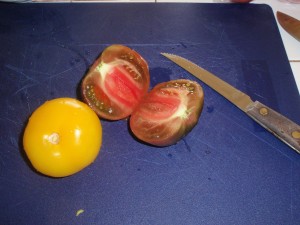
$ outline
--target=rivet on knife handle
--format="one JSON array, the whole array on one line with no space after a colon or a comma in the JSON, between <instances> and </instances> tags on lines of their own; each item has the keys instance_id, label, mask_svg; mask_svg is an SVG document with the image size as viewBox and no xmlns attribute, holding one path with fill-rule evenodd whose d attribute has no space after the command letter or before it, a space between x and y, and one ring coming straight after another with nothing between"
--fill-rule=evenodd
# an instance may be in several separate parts
<instances>
[{"instance_id":1,"label":"rivet on knife handle","mask_svg":"<svg viewBox=\"0 0 300 225\"><path fill-rule=\"evenodd\" d=\"M247 107L246 113L257 122L275 135L299 153L300 153L300 126L288 119L282 115L263 104L257 101Z\"/></svg>"}]
</instances>

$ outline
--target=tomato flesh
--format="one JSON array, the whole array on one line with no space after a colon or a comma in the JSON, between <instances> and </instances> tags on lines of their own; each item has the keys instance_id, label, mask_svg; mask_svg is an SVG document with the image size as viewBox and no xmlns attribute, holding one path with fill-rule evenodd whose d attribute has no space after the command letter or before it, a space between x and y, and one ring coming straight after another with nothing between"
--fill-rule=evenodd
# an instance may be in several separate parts
<instances>
[{"instance_id":1,"label":"tomato flesh","mask_svg":"<svg viewBox=\"0 0 300 225\"><path fill-rule=\"evenodd\" d=\"M123 69L123 72L120 68L116 67L111 70L107 76L107 80L106 78L104 86L108 93L112 94L109 96L115 101L127 107L132 108L137 104L139 100L143 90L138 87L134 85L133 81L131 81L129 76L127 75L127 71Z\"/></svg>"},{"instance_id":2,"label":"tomato flesh","mask_svg":"<svg viewBox=\"0 0 300 225\"><path fill-rule=\"evenodd\" d=\"M143 96L147 93L150 82L149 70L147 62L135 51L125 46L119 45L111 45L104 50L99 58L94 63L84 78L82 84L82 93L85 101L100 117L111 120L117 120L125 118L129 116L140 101Z\"/></svg>"},{"instance_id":3,"label":"tomato flesh","mask_svg":"<svg viewBox=\"0 0 300 225\"><path fill-rule=\"evenodd\" d=\"M147 143L158 146L166 146L174 144L192 130L192 129L197 123L202 110L204 98L203 90L199 84L190 80L180 79L159 84L152 89L145 97L131 115L130 122L130 127L134 135L139 139Z\"/></svg>"},{"instance_id":4,"label":"tomato flesh","mask_svg":"<svg viewBox=\"0 0 300 225\"><path fill-rule=\"evenodd\" d=\"M147 102L142 102L140 108L139 106L140 113L142 113L144 118L147 119L152 120L150 119L160 120L171 117L176 111L177 110L180 103L180 99L172 97L159 96L156 92L151 92L147 97Z\"/></svg>"}]
</instances>

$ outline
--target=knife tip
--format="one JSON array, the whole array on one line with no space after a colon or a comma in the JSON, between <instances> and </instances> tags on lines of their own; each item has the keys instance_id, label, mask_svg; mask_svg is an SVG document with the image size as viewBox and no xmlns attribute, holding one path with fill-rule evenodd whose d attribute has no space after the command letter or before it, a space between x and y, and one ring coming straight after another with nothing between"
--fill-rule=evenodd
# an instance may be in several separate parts
<instances>
[{"instance_id":1,"label":"knife tip","mask_svg":"<svg viewBox=\"0 0 300 225\"><path fill-rule=\"evenodd\" d=\"M161 52L160 54L164 56L169 55L169 53Z\"/></svg>"},{"instance_id":2,"label":"knife tip","mask_svg":"<svg viewBox=\"0 0 300 225\"><path fill-rule=\"evenodd\" d=\"M281 23L288 20L294 19L294 18L280 11L277 11L276 14L277 18L279 22L280 23Z\"/></svg>"},{"instance_id":3,"label":"knife tip","mask_svg":"<svg viewBox=\"0 0 300 225\"><path fill-rule=\"evenodd\" d=\"M169 59L175 56L176 55L164 52L159 53L167 58L169 58Z\"/></svg>"},{"instance_id":4,"label":"knife tip","mask_svg":"<svg viewBox=\"0 0 300 225\"><path fill-rule=\"evenodd\" d=\"M283 12L279 11L277 11L276 14L277 17L281 17L285 14Z\"/></svg>"}]
</instances>

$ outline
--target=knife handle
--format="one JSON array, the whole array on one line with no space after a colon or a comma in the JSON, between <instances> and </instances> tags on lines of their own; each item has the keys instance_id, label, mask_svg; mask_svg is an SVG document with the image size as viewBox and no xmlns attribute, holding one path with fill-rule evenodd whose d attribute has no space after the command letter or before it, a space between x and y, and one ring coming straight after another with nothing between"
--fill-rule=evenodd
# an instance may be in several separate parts
<instances>
[{"instance_id":1,"label":"knife handle","mask_svg":"<svg viewBox=\"0 0 300 225\"><path fill-rule=\"evenodd\" d=\"M300 154L300 126L295 123L277 112L265 105L257 101L247 107L246 112L249 116L261 125L280 139Z\"/></svg>"}]
</instances>

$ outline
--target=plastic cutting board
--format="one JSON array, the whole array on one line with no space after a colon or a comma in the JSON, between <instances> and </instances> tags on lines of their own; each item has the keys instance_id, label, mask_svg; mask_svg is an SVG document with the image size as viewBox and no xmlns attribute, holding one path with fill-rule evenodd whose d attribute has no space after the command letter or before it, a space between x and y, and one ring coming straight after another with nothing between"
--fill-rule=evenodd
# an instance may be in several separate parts
<instances>
[{"instance_id":1,"label":"plastic cutting board","mask_svg":"<svg viewBox=\"0 0 300 225\"><path fill-rule=\"evenodd\" d=\"M0 3L0 128L0 225L58 225L62 224L131 225L257 224L300 224L300 156L207 86L198 81L204 87L205 99L203 111L198 124L189 135L175 145L163 149L145 145L134 139L128 131L127 120L113 122L103 121L103 143L100 154L93 164L78 174L60 179L54 179L42 176L30 168L22 147L22 132L31 113L40 105L47 100L59 97L78 97L80 81L89 67L105 47L112 44L124 44L138 51L149 63L152 87L159 82L180 78L197 79L159 54L163 52L178 54L202 66L251 96L300 124L300 102L298 92L272 10L268 5L210 4L151 4L147 3L125 4L18 4Z\"/></svg>"}]
</instances>

